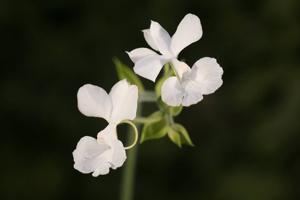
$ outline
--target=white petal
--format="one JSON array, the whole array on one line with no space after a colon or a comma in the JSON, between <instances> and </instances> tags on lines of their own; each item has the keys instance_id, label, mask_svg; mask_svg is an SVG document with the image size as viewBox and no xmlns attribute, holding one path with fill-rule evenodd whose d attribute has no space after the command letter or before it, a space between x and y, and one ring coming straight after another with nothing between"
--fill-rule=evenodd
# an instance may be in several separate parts
<instances>
[{"instance_id":1,"label":"white petal","mask_svg":"<svg viewBox=\"0 0 300 200\"><path fill-rule=\"evenodd\" d=\"M127 119L132 120L136 117L137 106L138 94L138 89L136 85L129 85L129 83L124 79L115 84L108 95L111 97L112 105L112 111L111 118L110 122L117 124L123 120Z\"/></svg>"},{"instance_id":2,"label":"white petal","mask_svg":"<svg viewBox=\"0 0 300 200\"><path fill-rule=\"evenodd\" d=\"M129 52L125 52L129 55L130 58L134 63L143 58L150 55L158 55L157 53L147 48L139 48L135 49Z\"/></svg>"},{"instance_id":3,"label":"white petal","mask_svg":"<svg viewBox=\"0 0 300 200\"><path fill-rule=\"evenodd\" d=\"M96 177L100 175L105 175L109 173L111 165L107 162L107 160L104 161L106 162L102 162L104 164L99 165L92 174L92 176ZM99 158L100 163L101 161Z\"/></svg>"},{"instance_id":4,"label":"white petal","mask_svg":"<svg viewBox=\"0 0 300 200\"><path fill-rule=\"evenodd\" d=\"M181 79L182 77L182 75L186 72L187 72L191 70L189 66L187 64L176 59L172 59L172 61L171 61L176 71L176 72Z\"/></svg>"},{"instance_id":5,"label":"white petal","mask_svg":"<svg viewBox=\"0 0 300 200\"><path fill-rule=\"evenodd\" d=\"M158 49L150 33L150 29L146 29L142 31L145 39L149 46L153 49L158 51Z\"/></svg>"},{"instance_id":6,"label":"white petal","mask_svg":"<svg viewBox=\"0 0 300 200\"><path fill-rule=\"evenodd\" d=\"M112 168L115 169L122 166L124 163L127 157L126 156L125 147L124 149L123 143L119 140L114 140L112 146L112 156L111 160Z\"/></svg>"},{"instance_id":7,"label":"white petal","mask_svg":"<svg viewBox=\"0 0 300 200\"><path fill-rule=\"evenodd\" d=\"M165 103L171 106L179 106L182 102L182 101L184 94L183 88L181 86L177 78L178 77L172 77L168 78L163 84L161 89L161 93L162 99Z\"/></svg>"},{"instance_id":8,"label":"white petal","mask_svg":"<svg viewBox=\"0 0 300 200\"><path fill-rule=\"evenodd\" d=\"M105 118L103 119L109 120L112 107L112 104L109 96L106 92L106 91L99 87L94 85L88 84L87 84L80 87L77 94L78 106L78 107L81 113L87 116Z\"/></svg>"},{"instance_id":9,"label":"white petal","mask_svg":"<svg viewBox=\"0 0 300 200\"><path fill-rule=\"evenodd\" d=\"M171 49L173 53L177 56L183 49L192 43L196 42L197 41L201 38L202 34L202 29L201 25L200 20L196 15L191 14L187 14L182 20L178 26L176 31L172 37L171 44Z\"/></svg>"},{"instance_id":10,"label":"white petal","mask_svg":"<svg viewBox=\"0 0 300 200\"><path fill-rule=\"evenodd\" d=\"M126 159L126 154L125 149L122 142L121 141L117 139L116 126L111 124L109 124L105 129L98 133L97 140L100 141L105 141L105 143L109 144L111 148L108 154L106 155L112 168L115 169L122 166Z\"/></svg>"},{"instance_id":11,"label":"white petal","mask_svg":"<svg viewBox=\"0 0 300 200\"><path fill-rule=\"evenodd\" d=\"M162 54L167 56L171 56L172 54L170 50L171 40L169 33L158 23L154 21L151 21L150 29L150 33L152 37L152 39L155 45Z\"/></svg>"},{"instance_id":12,"label":"white petal","mask_svg":"<svg viewBox=\"0 0 300 200\"><path fill-rule=\"evenodd\" d=\"M210 94L216 91L222 84L223 83L222 78L223 70L214 58L204 57L197 61L192 68L191 74L192 73L193 73L195 77L195 79L199 84L201 88L202 94Z\"/></svg>"},{"instance_id":13,"label":"white petal","mask_svg":"<svg viewBox=\"0 0 300 200\"><path fill-rule=\"evenodd\" d=\"M163 66L167 61L163 56L155 55L151 56L148 56L142 59L135 63L134 70L135 73L141 76L154 82L155 82L156 79Z\"/></svg>"},{"instance_id":14,"label":"white petal","mask_svg":"<svg viewBox=\"0 0 300 200\"><path fill-rule=\"evenodd\" d=\"M183 106L189 106L197 103L201 101L203 98L202 92L199 83L193 80L188 80L183 83L184 87L184 91L185 91L184 97L182 103Z\"/></svg>"},{"instance_id":15,"label":"white petal","mask_svg":"<svg viewBox=\"0 0 300 200\"><path fill-rule=\"evenodd\" d=\"M85 137L81 138L77 145L75 150L73 152L73 156L75 164L74 163L74 168L83 173L90 173L96 170L98 168L103 166L101 165L107 165L107 162L101 155L108 151L110 147L107 144L103 142L99 142L94 138L87 136L83 136Z\"/></svg>"}]
</instances>

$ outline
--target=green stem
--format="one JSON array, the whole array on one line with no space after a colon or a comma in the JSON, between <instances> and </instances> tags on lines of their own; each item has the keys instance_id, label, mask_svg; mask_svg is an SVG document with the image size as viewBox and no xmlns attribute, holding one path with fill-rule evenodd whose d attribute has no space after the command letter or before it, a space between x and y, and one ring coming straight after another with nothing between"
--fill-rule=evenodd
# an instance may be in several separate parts
<instances>
[{"instance_id":1,"label":"green stem","mask_svg":"<svg viewBox=\"0 0 300 200\"><path fill-rule=\"evenodd\" d=\"M140 95L139 93L139 102L156 102L157 100L157 98L155 92L151 91L143 91L143 93L142 91Z\"/></svg>"},{"instance_id":2,"label":"green stem","mask_svg":"<svg viewBox=\"0 0 300 200\"><path fill-rule=\"evenodd\" d=\"M123 173L123 175L121 185L121 193L120 200L133 200L134 195L135 175L136 164L138 149L138 145L136 145L136 146L127 151L127 159ZM128 129L128 140L129 142L133 140L134 134L132 133L133 129ZM142 110L142 103L139 103L138 107L137 116L138 118L141 114ZM140 125L137 125L137 128L140 129Z\"/></svg>"}]
</instances>

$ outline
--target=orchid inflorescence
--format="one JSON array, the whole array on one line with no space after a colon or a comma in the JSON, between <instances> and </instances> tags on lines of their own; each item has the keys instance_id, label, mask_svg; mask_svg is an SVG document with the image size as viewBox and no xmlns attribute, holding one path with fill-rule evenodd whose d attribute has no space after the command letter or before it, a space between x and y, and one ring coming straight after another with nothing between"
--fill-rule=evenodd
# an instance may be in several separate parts
<instances>
[{"instance_id":1,"label":"orchid inflorescence","mask_svg":"<svg viewBox=\"0 0 300 200\"><path fill-rule=\"evenodd\" d=\"M183 107L188 107L201 101L204 95L210 94L216 91L223 83L222 78L223 70L214 58L206 57L200 59L190 68L185 62L178 60L178 56L184 48L200 39L202 35L202 27L199 18L195 15L191 14L187 14L179 24L176 31L171 38L169 34L158 22L152 21L149 29L143 30L144 37L147 43L153 50L146 48L137 48L127 53L134 64L133 71L118 60L115 60L118 75L121 80L114 85L109 93L97 86L89 84L83 85L78 91L77 97L78 101L78 107L81 113L89 117L96 117L105 119L108 123L107 127L98 133L97 138L85 136L80 139L73 153L74 161L74 168L83 173L90 173L94 176L104 175L109 173L110 168L115 169L122 166L126 159L126 154L125 150L132 147L137 143L138 135L136 124L139 123L144 124L141 135L141 142L151 139L161 138L167 135L171 141L181 147L182 144L193 145L188 133L184 126L174 122L174 117L180 114ZM156 95L152 99L157 103L159 110L146 117L136 117L139 102L143 102L147 93ZM117 126L122 123L126 123L133 127L135 138L133 144L127 147L118 139L117 132ZM156 81L155 92L150 93L144 90L143 84L137 75L141 76L154 82ZM164 69L163 75L157 82L156 80L163 67Z\"/></svg>"}]
</instances>

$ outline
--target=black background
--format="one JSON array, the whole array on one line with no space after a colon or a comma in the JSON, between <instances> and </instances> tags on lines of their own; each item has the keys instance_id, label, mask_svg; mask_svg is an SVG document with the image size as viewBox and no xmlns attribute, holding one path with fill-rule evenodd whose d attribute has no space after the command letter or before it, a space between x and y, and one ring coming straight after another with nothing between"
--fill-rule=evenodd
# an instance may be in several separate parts
<instances>
[{"instance_id":1,"label":"black background","mask_svg":"<svg viewBox=\"0 0 300 200\"><path fill-rule=\"evenodd\" d=\"M158 21L171 35L185 14L192 12L200 17L204 33L201 40L185 49L179 56L191 65L200 58L206 56L216 57L224 70L224 85L214 94L205 97L201 103L186 109L176 120L186 126L196 146L179 149L166 138L160 140L147 142L139 146L139 153L135 195L136 199L175 199L260 200L299 199L300 159L299 135L300 131L300 71L299 67L300 43L300 3L296 0L247 0L201 1L197 0L181 1L168 0L120 1L93 1L71 0L33 1L1 0L0 5L0 78L0 125L1 130L0 151L0 198L4 200L9 199L52 199L118 199L122 168L112 171L109 175L94 178L90 175L84 175L73 169L72 152L80 138L85 135L94 136L106 126L104 120L83 117L77 109L76 94L79 87L86 83L92 83L109 90L117 80L111 57L116 56L131 67L133 65L124 51L147 45L140 30L149 27L151 19ZM149 89L153 86L152 82L143 79ZM145 105L146 111L152 109L151 105Z\"/></svg>"}]
</instances>

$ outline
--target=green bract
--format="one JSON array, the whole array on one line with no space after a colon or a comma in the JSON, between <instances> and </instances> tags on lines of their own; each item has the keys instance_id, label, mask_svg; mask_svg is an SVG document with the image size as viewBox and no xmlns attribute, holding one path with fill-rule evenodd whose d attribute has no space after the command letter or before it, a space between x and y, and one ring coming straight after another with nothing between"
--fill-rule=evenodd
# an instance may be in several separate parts
<instances>
[{"instance_id":1,"label":"green bract","mask_svg":"<svg viewBox=\"0 0 300 200\"><path fill-rule=\"evenodd\" d=\"M115 65L118 77L120 80L125 79L127 79L128 82L137 86L139 91L140 92L144 91L144 87L141 81L137 75L127 66L123 63L117 58L114 58L113 61Z\"/></svg>"},{"instance_id":2,"label":"green bract","mask_svg":"<svg viewBox=\"0 0 300 200\"><path fill-rule=\"evenodd\" d=\"M160 111L158 111L153 113L147 118L149 119L153 118L157 119L156 121L148 123L145 123L143 128L142 131L141 142L152 139L157 139L162 137L166 135L167 133L168 124L167 121L163 115Z\"/></svg>"}]
</instances>

